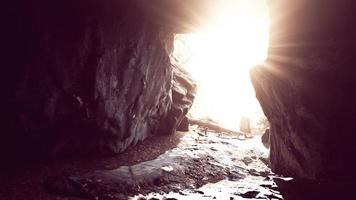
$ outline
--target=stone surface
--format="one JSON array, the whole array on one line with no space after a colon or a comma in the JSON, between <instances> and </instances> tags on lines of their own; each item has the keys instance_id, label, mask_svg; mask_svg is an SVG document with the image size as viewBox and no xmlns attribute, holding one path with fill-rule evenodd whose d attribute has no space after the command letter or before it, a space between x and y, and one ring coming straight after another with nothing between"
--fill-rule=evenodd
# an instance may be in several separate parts
<instances>
[{"instance_id":1,"label":"stone surface","mask_svg":"<svg viewBox=\"0 0 356 200\"><path fill-rule=\"evenodd\" d=\"M271 148L270 157L272 170L276 172L303 178L316 179L354 179L356 175L356 163L352 161L356 150L356 128L355 124L356 118L356 97L355 93L356 83L355 57L356 53L356 22L354 15L356 9L354 1L344 0L339 1L323 0L309 1L305 0L295 1L273 0L269 2L271 17L270 47L267 61L250 72L257 96L266 115L271 123L270 136Z\"/></svg>"},{"instance_id":2,"label":"stone surface","mask_svg":"<svg viewBox=\"0 0 356 200\"><path fill-rule=\"evenodd\" d=\"M174 132L177 128L177 130L182 131L189 131L189 124L188 119L186 115L191 107L192 106L196 91L196 83L191 79L189 74L175 64L173 67L173 73L172 94L172 98L173 102L170 111L169 116L168 127L172 127Z\"/></svg>"},{"instance_id":3,"label":"stone surface","mask_svg":"<svg viewBox=\"0 0 356 200\"><path fill-rule=\"evenodd\" d=\"M181 122L177 128L177 131L188 132L189 130L189 121L187 117L186 116L184 117L183 118Z\"/></svg>"},{"instance_id":4,"label":"stone surface","mask_svg":"<svg viewBox=\"0 0 356 200\"><path fill-rule=\"evenodd\" d=\"M6 73L1 73L0 77L2 94L0 99L1 111L1 132L0 153L10 158L26 157L24 153L53 155L74 154L107 155L123 151L126 147L155 134L169 134L173 132L192 103L194 86L188 76L172 65L170 56L173 50L174 32L166 27L156 23L157 19L150 18L140 6L139 1L99 1L95 0L85 1L58 1L50 2L38 0L30 1L6 2L3 9L7 18L12 17L5 25L3 46L4 54L3 65L6 69Z\"/></svg>"},{"instance_id":5,"label":"stone surface","mask_svg":"<svg viewBox=\"0 0 356 200\"><path fill-rule=\"evenodd\" d=\"M268 129L266 129L261 138L261 141L266 148L270 148L270 130Z\"/></svg>"},{"instance_id":6,"label":"stone surface","mask_svg":"<svg viewBox=\"0 0 356 200\"><path fill-rule=\"evenodd\" d=\"M259 158L267 158L268 152L259 141L259 137L254 138L244 141L240 141L237 136L232 134L228 135L209 132L200 135L203 131L195 127L190 127L193 131L185 133L177 147L168 151L154 159L129 166L122 166L115 169L107 170L99 170L80 175L65 177L53 178L46 183L47 191L57 194L73 196L86 197L109 200L114 199L121 199L117 196L127 196L122 199L136 199L143 198L150 199L154 197L158 199L174 198L179 199L227 199L231 197L238 199L250 199L250 193L255 194L256 198L269 199L268 196L273 195L278 199L282 198L274 188L266 188L266 187L275 185L271 177L276 177L264 163ZM128 198L128 196L136 196L133 198Z\"/></svg>"}]
</instances>

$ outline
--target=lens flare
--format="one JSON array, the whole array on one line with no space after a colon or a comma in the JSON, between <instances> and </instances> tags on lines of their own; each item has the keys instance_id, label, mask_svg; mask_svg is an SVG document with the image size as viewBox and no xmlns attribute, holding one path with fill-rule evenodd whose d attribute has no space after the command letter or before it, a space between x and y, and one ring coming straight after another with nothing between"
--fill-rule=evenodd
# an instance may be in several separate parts
<instances>
[{"instance_id":1,"label":"lens flare","mask_svg":"<svg viewBox=\"0 0 356 200\"><path fill-rule=\"evenodd\" d=\"M193 33L176 36L175 49L175 57L182 61L184 67L193 77L197 81L198 87L197 95L193 106L191 110L191 115L196 118L203 118L208 117L216 121L226 127L235 130L239 129L239 122L241 117L247 117L251 120L252 124L256 123L263 113L257 100L251 83L249 77L249 70L266 59L267 55L269 32L269 16L267 6L265 0L236 0L234 4L229 4L223 12L218 14L219 17L214 20L206 27Z\"/></svg>"}]
</instances>

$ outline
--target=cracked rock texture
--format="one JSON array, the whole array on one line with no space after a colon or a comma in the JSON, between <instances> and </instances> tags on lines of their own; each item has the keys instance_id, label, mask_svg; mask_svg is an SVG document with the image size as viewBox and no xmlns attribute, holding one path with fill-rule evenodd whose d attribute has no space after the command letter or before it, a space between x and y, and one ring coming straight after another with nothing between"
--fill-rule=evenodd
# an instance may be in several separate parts
<instances>
[{"instance_id":1,"label":"cracked rock texture","mask_svg":"<svg viewBox=\"0 0 356 200\"><path fill-rule=\"evenodd\" d=\"M54 156L72 154L107 155L120 152L132 145L152 135L173 133L192 104L194 97L195 85L187 74L182 75L178 68L173 68L170 57L173 50L174 32L147 16L147 11L143 11L136 1L113 1L109 0L99 1L95 0L85 1L35 1L6 2L3 7L5 18L9 20L5 25L3 41L3 66L7 69L6 73L1 73L0 77L2 94L0 101L1 139L0 152L9 158L25 157L24 153Z\"/></svg>"},{"instance_id":2,"label":"cracked rock texture","mask_svg":"<svg viewBox=\"0 0 356 200\"><path fill-rule=\"evenodd\" d=\"M276 172L303 178L316 179L353 179L356 175L355 170L356 164L352 160L356 151L356 125L356 96L355 92L356 84L355 56L356 52L356 23L354 16L356 10L355 2L347 0L336 1L326 0L306 1L308 0L294 1L273 0L269 2L272 23L271 27L269 55L266 62L251 71L251 76L257 96L266 115L271 123L271 133L270 137L271 147L270 158L272 170Z\"/></svg>"}]
</instances>

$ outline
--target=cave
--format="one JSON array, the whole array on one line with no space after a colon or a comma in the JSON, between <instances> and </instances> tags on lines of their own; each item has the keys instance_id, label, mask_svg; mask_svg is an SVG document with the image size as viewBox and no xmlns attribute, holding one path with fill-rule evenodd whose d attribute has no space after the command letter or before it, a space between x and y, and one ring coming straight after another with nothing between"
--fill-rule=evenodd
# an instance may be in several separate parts
<instances>
[{"instance_id":1,"label":"cave","mask_svg":"<svg viewBox=\"0 0 356 200\"><path fill-rule=\"evenodd\" d=\"M269 122L269 128L262 137L248 138L245 134L242 142L238 132L212 122L192 119L189 113L197 94L198 82L173 58L177 36L194 32L216 18L216 14L240 0L215 1L211 0L152 0L148 1L140 0L121 1L117 0L55 0L51 1L39 0L4 0L1 9L2 28L1 35L2 72L0 76L0 88L2 92L0 100L0 153L2 162L0 177L0 199L121 199L353 199L356 175L353 157L356 152L356 139L354 123L356 119L356 95L352 93L356 87L356 72L354 68L356 51L356 4L350 0L270 0L266 1L270 20L267 55L265 60L252 68L249 74L256 98ZM270 150L261 150L250 145L261 139ZM224 48L216 50L234 56Z\"/></svg>"}]
</instances>

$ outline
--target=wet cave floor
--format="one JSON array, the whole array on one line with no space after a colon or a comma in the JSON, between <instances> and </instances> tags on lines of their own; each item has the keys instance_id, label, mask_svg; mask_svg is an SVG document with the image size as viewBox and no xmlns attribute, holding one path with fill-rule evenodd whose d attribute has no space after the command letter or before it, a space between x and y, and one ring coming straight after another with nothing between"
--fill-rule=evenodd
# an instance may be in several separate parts
<instances>
[{"instance_id":1,"label":"wet cave floor","mask_svg":"<svg viewBox=\"0 0 356 200\"><path fill-rule=\"evenodd\" d=\"M63 178L55 179L47 184L51 191L63 194L77 196L82 198L97 199L192 199L249 199L253 198L264 199L283 199L278 191L273 188L277 187L272 178L279 178L272 173L267 165L268 150L264 148L258 136L251 138L246 138L236 135L230 135L206 131L197 127L191 127L191 131L182 135L177 146L160 155L154 159L129 166L122 166L114 169L93 171L88 173L77 176L68 176Z\"/></svg>"},{"instance_id":2,"label":"wet cave floor","mask_svg":"<svg viewBox=\"0 0 356 200\"><path fill-rule=\"evenodd\" d=\"M109 158L80 160L76 159L49 161L44 161L29 165L2 176L0 184L0 199L40 199L77 200L81 199L110 200L133 199L141 200L148 199L155 200L196 199L317 199L331 197L325 190L319 192L320 188L326 189L321 183L303 181L297 182L291 178L279 176L271 172L268 166L268 150L262 145L260 135L252 138L242 138L236 135L207 132L197 127L191 127L191 131L186 133L179 132L174 135L153 137L136 146L131 148L117 156ZM332 188L338 192L334 194L340 194L351 185L339 184Z\"/></svg>"}]
</instances>

